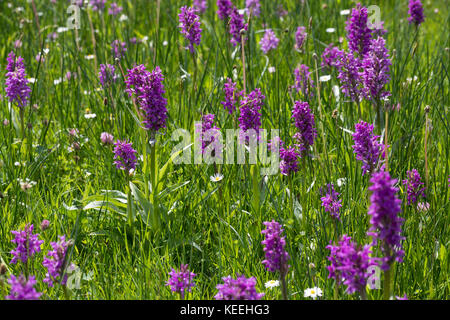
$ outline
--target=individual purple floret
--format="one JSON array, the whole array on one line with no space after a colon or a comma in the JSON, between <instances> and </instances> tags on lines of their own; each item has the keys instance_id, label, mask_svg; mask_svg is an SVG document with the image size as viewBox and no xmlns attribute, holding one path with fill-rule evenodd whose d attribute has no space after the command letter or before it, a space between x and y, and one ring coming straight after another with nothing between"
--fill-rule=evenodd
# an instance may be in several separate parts
<instances>
[{"instance_id":1,"label":"individual purple floret","mask_svg":"<svg viewBox=\"0 0 450 320\"><path fill-rule=\"evenodd\" d=\"M362 63L363 69L364 70L362 75L365 89L365 95L369 100L378 101L387 97L390 96L390 92L383 89L390 80L390 66L392 65L388 50L385 45L385 40L381 37L379 37L371 41L370 50L366 55Z\"/></svg>"},{"instance_id":2,"label":"individual purple floret","mask_svg":"<svg viewBox=\"0 0 450 320\"><path fill-rule=\"evenodd\" d=\"M259 88L257 88L248 94L249 95L244 96L240 103L240 111L239 122L241 141L244 141L243 137L246 133L252 133L246 131L250 130L254 130L256 135L255 139L259 140L259 132L261 124L261 115L260 111L264 103L265 96L261 92ZM245 137L245 142L249 142L249 139L254 138L250 135L250 137Z\"/></svg>"},{"instance_id":3,"label":"individual purple floret","mask_svg":"<svg viewBox=\"0 0 450 320\"><path fill-rule=\"evenodd\" d=\"M72 244L71 241L66 241L64 236L60 236L58 242L51 242L52 249L48 252L46 257L44 258L43 265L47 270L46 278L42 281L48 284L49 287L53 287L54 281L60 281L60 285L65 285L67 281L67 273L62 280L61 277L64 272L66 265L66 256L68 248Z\"/></svg>"},{"instance_id":4,"label":"individual purple floret","mask_svg":"<svg viewBox=\"0 0 450 320\"><path fill-rule=\"evenodd\" d=\"M189 48L191 52L194 52L194 45L200 45L201 37L201 33L202 29L200 27L201 23L199 17L195 13L197 10L191 7L184 6L180 8L181 12L178 16L181 30L180 32L184 35L189 42Z\"/></svg>"},{"instance_id":5,"label":"individual purple floret","mask_svg":"<svg viewBox=\"0 0 450 320\"><path fill-rule=\"evenodd\" d=\"M416 203L420 196L421 197L425 197L425 187L421 187L425 184L421 181L421 177L416 169L412 169L411 171L407 171L407 179L403 180L402 182L407 188L407 193L408 205L415 203Z\"/></svg>"},{"instance_id":6,"label":"individual purple floret","mask_svg":"<svg viewBox=\"0 0 450 320\"><path fill-rule=\"evenodd\" d=\"M224 284L220 284L216 286L218 293L213 297L217 300L260 300L264 295L264 293L258 293L255 288L256 282L256 278L252 277L247 279L244 275L238 276L237 279L234 279L230 276L222 278Z\"/></svg>"},{"instance_id":7,"label":"individual purple floret","mask_svg":"<svg viewBox=\"0 0 450 320\"><path fill-rule=\"evenodd\" d=\"M235 111L238 100L243 94L243 91L240 91L236 90L236 83L233 83L231 79L229 78L228 77L223 90L225 97L225 101L220 102L224 107L224 109L228 111L229 114L231 114Z\"/></svg>"},{"instance_id":8,"label":"individual purple floret","mask_svg":"<svg viewBox=\"0 0 450 320\"><path fill-rule=\"evenodd\" d=\"M356 7L352 9L351 15L346 23L347 36L351 53L358 53L361 58L369 51L369 47L371 39L371 31L368 25L368 10L359 3L358 3Z\"/></svg>"},{"instance_id":9,"label":"individual purple floret","mask_svg":"<svg viewBox=\"0 0 450 320\"><path fill-rule=\"evenodd\" d=\"M126 52L127 52L126 44L125 42L121 42L118 40L114 40L111 45L112 55L114 59L116 59L120 60L124 57Z\"/></svg>"},{"instance_id":10,"label":"individual purple floret","mask_svg":"<svg viewBox=\"0 0 450 320\"><path fill-rule=\"evenodd\" d=\"M104 89L108 88L112 84L116 81L118 77L115 73L115 69L114 65L106 64L101 64L100 66L99 77L101 84Z\"/></svg>"},{"instance_id":11,"label":"individual purple floret","mask_svg":"<svg viewBox=\"0 0 450 320\"><path fill-rule=\"evenodd\" d=\"M19 56L17 59L13 51L11 51L7 59L7 71L6 76L5 87L6 95L11 103L16 103L20 108L24 108L28 103L30 97L31 89L28 85L28 80L26 77L26 72L23 58Z\"/></svg>"},{"instance_id":12,"label":"individual purple floret","mask_svg":"<svg viewBox=\"0 0 450 320\"><path fill-rule=\"evenodd\" d=\"M233 8L234 7L232 2L229 0L217 0L217 5L218 9L217 13L219 18L222 20L223 20L227 21L228 19L231 15Z\"/></svg>"},{"instance_id":13,"label":"individual purple floret","mask_svg":"<svg viewBox=\"0 0 450 320\"><path fill-rule=\"evenodd\" d=\"M123 10L123 8L116 3L114 1L112 4L111 2L110 8L108 10L108 14L111 15L116 16L122 12Z\"/></svg>"},{"instance_id":14,"label":"individual purple floret","mask_svg":"<svg viewBox=\"0 0 450 320\"><path fill-rule=\"evenodd\" d=\"M360 102L363 95L363 79L361 70L361 64L360 60L353 55L353 53L344 52L339 55L339 59L337 61L337 65L339 73L337 77L339 80L341 86L342 92L354 102Z\"/></svg>"},{"instance_id":15,"label":"individual purple floret","mask_svg":"<svg viewBox=\"0 0 450 320\"><path fill-rule=\"evenodd\" d=\"M326 68L337 67L340 59L343 52L338 47L333 45L333 43L331 43L324 51L321 57L322 58L321 67Z\"/></svg>"},{"instance_id":16,"label":"individual purple floret","mask_svg":"<svg viewBox=\"0 0 450 320\"><path fill-rule=\"evenodd\" d=\"M41 246L44 241L38 239L39 234L33 234L34 224L27 224L23 230L19 231L12 231L12 234L16 237L10 242L16 244L16 248L10 252L14 256L11 261L11 264L16 264L19 260L23 263L26 264L28 260L33 257L36 253L41 251Z\"/></svg>"},{"instance_id":17,"label":"individual purple floret","mask_svg":"<svg viewBox=\"0 0 450 320\"><path fill-rule=\"evenodd\" d=\"M288 261L290 257L288 253L285 249L286 242L285 237L281 236L283 229L279 223L273 220L270 222L266 222L262 223L266 226L266 229L262 230L261 233L264 234L265 238L261 243L264 245L265 259L262 263L269 271L274 272L279 271L282 277L286 275L289 269Z\"/></svg>"},{"instance_id":18,"label":"individual purple floret","mask_svg":"<svg viewBox=\"0 0 450 320\"><path fill-rule=\"evenodd\" d=\"M183 265L182 263L179 272L172 268L172 271L169 273L170 277L165 286L170 286L172 292L180 293L181 299L184 299L186 291L191 292L191 288L195 286L194 278L196 274L188 270L188 264Z\"/></svg>"},{"instance_id":19,"label":"individual purple floret","mask_svg":"<svg viewBox=\"0 0 450 320\"><path fill-rule=\"evenodd\" d=\"M292 117L294 120L294 124L297 129L297 132L294 136L297 142L296 147L298 148L300 156L304 157L310 146L312 146L317 135L317 130L316 132L315 125L314 116L311 111L308 103L304 102L296 101L293 108L292 113Z\"/></svg>"},{"instance_id":20,"label":"individual purple floret","mask_svg":"<svg viewBox=\"0 0 450 320\"><path fill-rule=\"evenodd\" d=\"M340 217L339 212L340 208L342 207L341 200L338 199L339 193L334 189L334 185L332 184L328 184L326 189L325 196L321 197L322 206L324 207L325 211L326 212L330 213L331 216L336 219L340 221ZM321 189L321 193L322 195L322 191Z\"/></svg>"},{"instance_id":21,"label":"individual purple floret","mask_svg":"<svg viewBox=\"0 0 450 320\"><path fill-rule=\"evenodd\" d=\"M267 143L268 151L269 152L280 152L280 148L284 145L284 143L279 136L277 136L273 138ZM278 148L277 146L278 144Z\"/></svg>"},{"instance_id":22,"label":"individual purple floret","mask_svg":"<svg viewBox=\"0 0 450 320\"><path fill-rule=\"evenodd\" d=\"M290 174L298 171L298 157L299 159L300 155L298 152L295 147L281 147L279 148L280 158L280 170L281 174L288 176Z\"/></svg>"},{"instance_id":23,"label":"individual purple floret","mask_svg":"<svg viewBox=\"0 0 450 320\"><path fill-rule=\"evenodd\" d=\"M342 283L347 286L347 293L351 294L358 291L363 296L365 296L367 281L372 274L368 268L376 265L376 258L371 258L370 255L371 254L370 245L359 246L352 242L350 237L344 234L337 245L332 245L331 242L326 248L331 251L328 259L331 263L331 265L327 267L329 274L328 278L334 278L338 283Z\"/></svg>"},{"instance_id":24,"label":"individual purple floret","mask_svg":"<svg viewBox=\"0 0 450 320\"><path fill-rule=\"evenodd\" d=\"M229 32L231 36L230 42L234 45L232 46L238 46L236 45L241 44L241 32L242 30L246 31L248 26L248 25L245 21L244 15L239 14L237 8L233 7L230 12L229 31ZM244 43L246 40L246 38L244 38Z\"/></svg>"},{"instance_id":25,"label":"individual purple floret","mask_svg":"<svg viewBox=\"0 0 450 320\"><path fill-rule=\"evenodd\" d=\"M396 197L398 190L395 186L397 180L390 177L389 173L383 170L373 173L369 190L371 192L370 201L371 202L368 213L370 217L370 225L368 235L373 237L373 246L379 241L381 250L383 255L381 269L388 270L394 261L403 262L404 251L402 249L401 241L405 239L402 235L402 226L404 219L399 216L401 209L401 200Z\"/></svg>"},{"instance_id":26,"label":"individual purple floret","mask_svg":"<svg viewBox=\"0 0 450 320\"><path fill-rule=\"evenodd\" d=\"M262 50L264 54L266 54L271 50L273 50L277 48L279 41L272 29L267 29L263 37L260 42L261 50Z\"/></svg>"},{"instance_id":27,"label":"individual purple floret","mask_svg":"<svg viewBox=\"0 0 450 320\"><path fill-rule=\"evenodd\" d=\"M207 0L193 0L193 7L201 14L202 14L206 11L207 7Z\"/></svg>"},{"instance_id":28,"label":"individual purple floret","mask_svg":"<svg viewBox=\"0 0 450 320\"><path fill-rule=\"evenodd\" d=\"M367 173L371 174L377 166L381 153L383 149L383 145L378 140L380 136L373 135L374 126L363 121L361 121L355 125L355 132L352 136L355 144L352 147L356 155L356 159L362 162L362 166L363 176Z\"/></svg>"},{"instance_id":29,"label":"individual purple floret","mask_svg":"<svg viewBox=\"0 0 450 320\"><path fill-rule=\"evenodd\" d=\"M95 11L103 11L105 7L106 0L90 0L90 5L92 6L92 10Z\"/></svg>"},{"instance_id":30,"label":"individual purple floret","mask_svg":"<svg viewBox=\"0 0 450 320\"><path fill-rule=\"evenodd\" d=\"M251 11L252 16L260 17L261 7L261 5L259 1L260 0L246 0L246 8L248 12L249 16Z\"/></svg>"},{"instance_id":31,"label":"individual purple floret","mask_svg":"<svg viewBox=\"0 0 450 320\"><path fill-rule=\"evenodd\" d=\"M122 141L118 140L115 144L114 153L114 163L117 169L125 170L128 174L131 170L135 170L137 161L136 155L137 151L132 148L132 143L128 143L127 141Z\"/></svg>"},{"instance_id":32,"label":"individual purple floret","mask_svg":"<svg viewBox=\"0 0 450 320\"><path fill-rule=\"evenodd\" d=\"M417 26L424 22L423 6L420 0L410 0L409 3L409 12L408 10L409 15L408 19L409 23L413 23Z\"/></svg>"},{"instance_id":33,"label":"individual purple floret","mask_svg":"<svg viewBox=\"0 0 450 320\"><path fill-rule=\"evenodd\" d=\"M313 95L313 91L314 85L313 81L311 77L311 72L309 71L309 67L303 64L301 64L299 68L294 69L295 81L294 87L297 91L298 92L302 92L302 94L306 97L312 97Z\"/></svg>"},{"instance_id":34,"label":"individual purple floret","mask_svg":"<svg viewBox=\"0 0 450 320\"><path fill-rule=\"evenodd\" d=\"M4 298L8 300L39 300L42 293L37 292L34 286L37 283L34 276L29 276L28 281L23 274L18 277L13 276L15 275L11 275L10 279L8 279L8 283L11 287L10 294Z\"/></svg>"},{"instance_id":35,"label":"individual purple floret","mask_svg":"<svg viewBox=\"0 0 450 320\"><path fill-rule=\"evenodd\" d=\"M147 71L144 65L138 65L128 71L125 82L127 87L126 91L130 96L134 95L143 113L143 122L145 129L154 132L166 127L167 111L167 100L162 96L165 92L163 83L164 77L161 72L160 68L157 65L152 72Z\"/></svg>"},{"instance_id":36,"label":"individual purple floret","mask_svg":"<svg viewBox=\"0 0 450 320\"><path fill-rule=\"evenodd\" d=\"M297 50L300 50L305 42L307 36L306 29L304 26L299 26L295 34L295 38L296 42L295 47Z\"/></svg>"}]
</instances>

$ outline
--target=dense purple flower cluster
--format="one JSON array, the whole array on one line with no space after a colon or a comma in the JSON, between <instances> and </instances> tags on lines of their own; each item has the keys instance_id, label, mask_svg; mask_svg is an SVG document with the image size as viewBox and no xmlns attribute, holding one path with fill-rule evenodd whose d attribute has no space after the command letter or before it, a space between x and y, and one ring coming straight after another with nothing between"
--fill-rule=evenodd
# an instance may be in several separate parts
<instances>
[{"instance_id":1,"label":"dense purple flower cluster","mask_svg":"<svg viewBox=\"0 0 450 320\"><path fill-rule=\"evenodd\" d=\"M339 73L337 77L340 82L342 92L354 102L360 102L363 95L363 81L361 69L361 61L352 54L354 53L343 52L339 56L337 64L338 70Z\"/></svg>"},{"instance_id":2,"label":"dense purple flower cluster","mask_svg":"<svg viewBox=\"0 0 450 320\"><path fill-rule=\"evenodd\" d=\"M286 275L289 268L288 261L290 257L285 248L286 242L285 237L281 236L283 230L280 224L272 219L272 222L266 222L262 223L267 227L260 232L265 235L265 239L261 242L264 246L265 258L266 258L262 263L269 271L274 272L279 271L282 276Z\"/></svg>"},{"instance_id":3,"label":"dense purple flower cluster","mask_svg":"<svg viewBox=\"0 0 450 320\"><path fill-rule=\"evenodd\" d=\"M402 182L407 188L407 194L408 204L411 204L416 203L419 197L425 197L425 188L421 186L425 185L424 184L421 180L421 179L420 175L416 169L412 169L411 171L407 171L407 179L403 180Z\"/></svg>"},{"instance_id":4,"label":"dense purple flower cluster","mask_svg":"<svg viewBox=\"0 0 450 320\"><path fill-rule=\"evenodd\" d=\"M114 1L112 4L111 2L110 8L108 10L108 14L111 15L116 16L122 12L123 10L123 8L116 3Z\"/></svg>"},{"instance_id":5,"label":"dense purple flower cluster","mask_svg":"<svg viewBox=\"0 0 450 320\"><path fill-rule=\"evenodd\" d=\"M146 129L155 132L166 127L167 111L167 100L162 96L165 92L163 84L164 77L161 72L160 68L157 65L152 72L147 71L144 65L138 65L129 70L125 81L127 88L125 91L131 96L134 94L142 112L143 110L143 123Z\"/></svg>"},{"instance_id":6,"label":"dense purple flower cluster","mask_svg":"<svg viewBox=\"0 0 450 320\"><path fill-rule=\"evenodd\" d=\"M59 279L62 275L66 266L66 256L68 248L71 244L71 242L65 240L65 236L60 236L59 241L55 242L51 242L52 249L48 252L46 257L44 258L43 265L47 270L46 278L42 281L48 284L49 287L53 287L54 281L60 280L61 285L65 285L67 281L67 273L63 279Z\"/></svg>"},{"instance_id":7,"label":"dense purple flower cluster","mask_svg":"<svg viewBox=\"0 0 450 320\"><path fill-rule=\"evenodd\" d=\"M34 224L27 224L23 230L19 231L12 231L12 234L16 237L10 242L16 244L16 248L10 252L14 256L11 261L11 264L16 264L19 260L23 263L26 264L28 260L33 257L36 253L41 251L41 246L44 241L38 239L39 234L33 234Z\"/></svg>"},{"instance_id":8,"label":"dense purple flower cluster","mask_svg":"<svg viewBox=\"0 0 450 320\"><path fill-rule=\"evenodd\" d=\"M339 193L334 189L334 185L332 184L328 184L327 189L325 193L325 196L321 197L322 206L323 206L326 212L330 213L332 217L340 221L340 217L339 212L340 208L342 207L341 200L338 199ZM322 191L321 189L321 193L322 195Z\"/></svg>"},{"instance_id":9,"label":"dense purple flower cluster","mask_svg":"<svg viewBox=\"0 0 450 320\"><path fill-rule=\"evenodd\" d=\"M193 6L196 10L198 12L201 14L205 12L207 8L207 0L193 0Z\"/></svg>"},{"instance_id":10,"label":"dense purple flower cluster","mask_svg":"<svg viewBox=\"0 0 450 320\"><path fill-rule=\"evenodd\" d=\"M128 173L136 168L137 159L135 154L137 151L132 148L132 143L128 143L127 141L123 141L117 140L115 144L114 153L114 163L117 169L125 170Z\"/></svg>"},{"instance_id":11,"label":"dense purple flower cluster","mask_svg":"<svg viewBox=\"0 0 450 320\"><path fill-rule=\"evenodd\" d=\"M227 81L224 85L223 91L225 96L225 101L220 102L224 107L225 111L226 110L231 114L235 111L237 102L238 102L238 98L242 96L243 95L243 91L238 91L236 88L236 83L233 83L231 79L227 77Z\"/></svg>"},{"instance_id":12,"label":"dense purple flower cluster","mask_svg":"<svg viewBox=\"0 0 450 320\"><path fill-rule=\"evenodd\" d=\"M376 259L370 257L371 252L370 245L365 245L361 247L352 242L351 237L344 234L337 245L332 245L331 242L326 248L330 250L330 254L328 259L331 263L331 265L327 267L329 274L328 278L333 278L339 283L343 282L347 287L348 294L365 291L368 278L373 274L369 272L369 267L376 265Z\"/></svg>"},{"instance_id":13,"label":"dense purple flower cluster","mask_svg":"<svg viewBox=\"0 0 450 320\"><path fill-rule=\"evenodd\" d=\"M200 45L202 29L200 27L201 23L199 17L195 13L197 10L191 7L184 6L180 8L181 12L178 16L181 30L180 32L184 35L189 42L189 48L191 52L194 52L194 45Z\"/></svg>"},{"instance_id":14,"label":"dense purple flower cluster","mask_svg":"<svg viewBox=\"0 0 450 320\"><path fill-rule=\"evenodd\" d=\"M219 18L226 21L231 15L234 7L232 2L229 0L217 0L217 5L218 9L217 13Z\"/></svg>"},{"instance_id":15,"label":"dense purple flower cluster","mask_svg":"<svg viewBox=\"0 0 450 320\"><path fill-rule=\"evenodd\" d=\"M409 12L408 10L409 15L408 19L409 23L413 23L418 26L419 25L424 22L423 6L420 0L410 0L409 3Z\"/></svg>"},{"instance_id":16,"label":"dense purple flower cluster","mask_svg":"<svg viewBox=\"0 0 450 320\"><path fill-rule=\"evenodd\" d=\"M28 80L26 77L26 72L23 58L19 56L17 59L13 51L11 51L7 59L7 71L6 76L5 87L6 95L11 103L16 103L20 108L24 108L27 104L30 97L31 89L28 85Z\"/></svg>"},{"instance_id":17,"label":"dense purple flower cluster","mask_svg":"<svg viewBox=\"0 0 450 320\"><path fill-rule=\"evenodd\" d=\"M343 52L336 45L335 47L333 43L331 43L324 51L321 57L322 58L321 67L325 68L326 67L330 68L333 67L337 67L340 59Z\"/></svg>"},{"instance_id":18,"label":"dense purple flower cluster","mask_svg":"<svg viewBox=\"0 0 450 320\"><path fill-rule=\"evenodd\" d=\"M196 127L196 131L201 139L202 145L202 152L204 153L206 148L211 144L212 144L214 151L219 151L220 154L215 154L215 156L221 157L223 148L222 142L219 136L220 134L220 129L214 125L214 121L215 115L213 114L207 114L202 116L202 122Z\"/></svg>"},{"instance_id":19,"label":"dense purple flower cluster","mask_svg":"<svg viewBox=\"0 0 450 320\"><path fill-rule=\"evenodd\" d=\"M290 174L298 171L298 159L300 155L296 149L295 147L281 147L280 149L279 147L280 161L280 170L281 174L288 176Z\"/></svg>"},{"instance_id":20,"label":"dense purple flower cluster","mask_svg":"<svg viewBox=\"0 0 450 320\"><path fill-rule=\"evenodd\" d=\"M236 46L241 43L241 30L247 31L248 24L245 21L244 15L239 14L237 8L233 7L230 12L229 31L229 32L231 36L230 42L235 46ZM244 38L244 43L246 40L246 38Z\"/></svg>"},{"instance_id":21,"label":"dense purple flower cluster","mask_svg":"<svg viewBox=\"0 0 450 320\"><path fill-rule=\"evenodd\" d=\"M113 135L107 132L102 132L100 138L102 143L105 145L113 144Z\"/></svg>"},{"instance_id":22,"label":"dense purple flower cluster","mask_svg":"<svg viewBox=\"0 0 450 320\"><path fill-rule=\"evenodd\" d=\"M186 291L191 292L191 288L195 286L194 278L196 274L190 271L187 264L183 265L182 263L179 272L172 268L171 272L169 273L170 277L165 286L170 286L172 291L180 294L183 299Z\"/></svg>"},{"instance_id":23,"label":"dense purple flower cluster","mask_svg":"<svg viewBox=\"0 0 450 320\"><path fill-rule=\"evenodd\" d=\"M126 52L127 52L126 43L118 40L114 40L111 45L111 50L113 58L116 59L120 60L124 57Z\"/></svg>"},{"instance_id":24,"label":"dense purple flower cluster","mask_svg":"<svg viewBox=\"0 0 450 320\"><path fill-rule=\"evenodd\" d=\"M37 283L34 276L29 276L28 281L23 274L18 277L13 276L15 275L11 275L10 279L8 279L8 284L10 284L11 288L10 294L4 298L8 300L38 300L42 294L42 293L37 292L34 286Z\"/></svg>"},{"instance_id":25,"label":"dense purple flower cluster","mask_svg":"<svg viewBox=\"0 0 450 320\"><path fill-rule=\"evenodd\" d=\"M271 50L272 50L276 49L279 43L279 39L276 36L272 29L267 29L263 37L260 41L261 50L262 50L264 54L266 54Z\"/></svg>"},{"instance_id":26,"label":"dense purple flower cluster","mask_svg":"<svg viewBox=\"0 0 450 320\"><path fill-rule=\"evenodd\" d=\"M300 50L305 42L307 36L306 29L304 26L299 26L295 34L295 39L296 43L295 46L297 50Z\"/></svg>"},{"instance_id":27,"label":"dense purple flower cluster","mask_svg":"<svg viewBox=\"0 0 450 320\"><path fill-rule=\"evenodd\" d=\"M376 101L383 99L390 95L389 91L384 90L385 85L390 81L390 66L392 65L388 50L385 45L385 40L381 37L379 37L371 41L368 53L367 53L362 62L363 72L362 76L364 84L365 95L368 99Z\"/></svg>"},{"instance_id":28,"label":"dense purple flower cluster","mask_svg":"<svg viewBox=\"0 0 450 320\"><path fill-rule=\"evenodd\" d=\"M314 85L313 81L311 77L311 72L309 71L309 67L301 63L300 67L295 69L294 71L295 81L294 87L299 93L301 90L302 94L306 97L311 96L313 96L313 91Z\"/></svg>"},{"instance_id":29,"label":"dense purple flower cluster","mask_svg":"<svg viewBox=\"0 0 450 320\"><path fill-rule=\"evenodd\" d=\"M106 64L101 64L100 66L99 77L101 84L104 89L108 87L117 80L118 76L115 73L115 69L114 65Z\"/></svg>"},{"instance_id":30,"label":"dense purple flower cluster","mask_svg":"<svg viewBox=\"0 0 450 320\"><path fill-rule=\"evenodd\" d=\"M256 282L256 278L252 277L247 279L244 275L238 276L235 280L230 276L222 278L224 284L220 284L216 286L218 293L213 297L217 300L260 300L264 295L264 293L258 293L255 288Z\"/></svg>"},{"instance_id":31,"label":"dense purple flower cluster","mask_svg":"<svg viewBox=\"0 0 450 320\"><path fill-rule=\"evenodd\" d=\"M369 47L372 36L371 35L371 31L368 26L368 10L360 4L358 2L357 7L352 9L351 15L346 23L346 28L349 45L350 53L358 53L361 58L369 51Z\"/></svg>"},{"instance_id":32,"label":"dense purple flower cluster","mask_svg":"<svg viewBox=\"0 0 450 320\"><path fill-rule=\"evenodd\" d=\"M259 17L260 15L261 9L261 5L259 1L260 0L246 0L246 8L250 16L250 11L253 17L254 16Z\"/></svg>"},{"instance_id":33,"label":"dense purple flower cluster","mask_svg":"<svg viewBox=\"0 0 450 320\"><path fill-rule=\"evenodd\" d=\"M254 129L256 135L256 139L259 139L259 132L261 124L261 115L260 111L264 103L265 96L261 92L259 88L257 88L248 94L249 95L244 96L240 103L240 111L239 122L241 141L242 141L248 130ZM252 137L247 137L244 138L246 142Z\"/></svg>"},{"instance_id":34,"label":"dense purple flower cluster","mask_svg":"<svg viewBox=\"0 0 450 320\"><path fill-rule=\"evenodd\" d=\"M95 11L100 11L104 10L105 6L106 0L90 0L90 5L92 6L92 10Z\"/></svg>"},{"instance_id":35,"label":"dense purple flower cluster","mask_svg":"<svg viewBox=\"0 0 450 320\"><path fill-rule=\"evenodd\" d=\"M301 157L304 157L309 147L313 145L317 132L315 126L314 116L311 111L308 103L304 102L296 101L294 105L292 113L292 117L294 120L294 124L297 129L297 133L293 136L297 141L296 145L299 151Z\"/></svg>"},{"instance_id":36,"label":"dense purple flower cluster","mask_svg":"<svg viewBox=\"0 0 450 320\"><path fill-rule=\"evenodd\" d=\"M378 242L382 242L380 246L383 255L381 268L386 271L394 261L403 262L404 251L402 249L401 241L405 239L402 235L402 226L404 219L399 216L401 209L401 200L397 198L396 194L399 190L394 186L398 180L391 178L387 171L382 170L373 174L370 181L371 185L368 190L371 191L370 202L371 202L368 213L370 217L370 227L368 235L373 237L373 246Z\"/></svg>"},{"instance_id":37,"label":"dense purple flower cluster","mask_svg":"<svg viewBox=\"0 0 450 320\"><path fill-rule=\"evenodd\" d=\"M352 136L355 144L352 147L356 155L356 159L362 162L362 166L363 176L367 173L371 174L375 169L378 163L383 147L383 146L378 140L380 136L373 135L374 125L361 121L355 125L355 132Z\"/></svg>"}]
</instances>

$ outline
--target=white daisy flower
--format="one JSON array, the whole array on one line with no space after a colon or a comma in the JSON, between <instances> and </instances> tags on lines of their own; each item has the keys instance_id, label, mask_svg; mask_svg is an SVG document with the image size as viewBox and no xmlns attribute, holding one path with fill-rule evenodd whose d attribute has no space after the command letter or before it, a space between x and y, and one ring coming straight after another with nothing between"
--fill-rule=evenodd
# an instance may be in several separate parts
<instances>
[{"instance_id":1,"label":"white daisy flower","mask_svg":"<svg viewBox=\"0 0 450 320\"><path fill-rule=\"evenodd\" d=\"M35 83L36 81L36 79L34 78L28 78L28 82L31 83Z\"/></svg>"},{"instance_id":2,"label":"white daisy flower","mask_svg":"<svg viewBox=\"0 0 450 320\"><path fill-rule=\"evenodd\" d=\"M278 287L280 284L281 283L277 280L272 280L268 281L266 284L265 282L265 287L267 288L271 288Z\"/></svg>"},{"instance_id":3,"label":"white daisy flower","mask_svg":"<svg viewBox=\"0 0 450 320\"><path fill-rule=\"evenodd\" d=\"M91 60L95 58L96 57L92 54L90 55L86 55L85 58L87 60Z\"/></svg>"},{"instance_id":4,"label":"white daisy flower","mask_svg":"<svg viewBox=\"0 0 450 320\"><path fill-rule=\"evenodd\" d=\"M216 174L210 177L211 182L218 182L222 180L224 176L222 174L218 173L216 173Z\"/></svg>"},{"instance_id":5,"label":"white daisy flower","mask_svg":"<svg viewBox=\"0 0 450 320\"><path fill-rule=\"evenodd\" d=\"M312 288L309 288L305 290L304 291L304 297L309 297L314 299L315 300L318 296L321 297L322 295L322 290L320 288L316 287Z\"/></svg>"},{"instance_id":6,"label":"white daisy flower","mask_svg":"<svg viewBox=\"0 0 450 320\"><path fill-rule=\"evenodd\" d=\"M335 28L327 28L326 31L328 33L334 33L335 32Z\"/></svg>"},{"instance_id":7,"label":"white daisy flower","mask_svg":"<svg viewBox=\"0 0 450 320\"><path fill-rule=\"evenodd\" d=\"M83 116L87 119L92 119L96 117L96 114L94 113L88 113L90 114L86 114Z\"/></svg>"},{"instance_id":8,"label":"white daisy flower","mask_svg":"<svg viewBox=\"0 0 450 320\"><path fill-rule=\"evenodd\" d=\"M325 76L321 76L319 79L319 81L324 82L326 82L330 80L331 79L331 75L323 75Z\"/></svg>"},{"instance_id":9,"label":"white daisy flower","mask_svg":"<svg viewBox=\"0 0 450 320\"><path fill-rule=\"evenodd\" d=\"M340 11L340 15L342 15L342 16L350 14L350 10L348 9L344 10L342 10Z\"/></svg>"}]
</instances>

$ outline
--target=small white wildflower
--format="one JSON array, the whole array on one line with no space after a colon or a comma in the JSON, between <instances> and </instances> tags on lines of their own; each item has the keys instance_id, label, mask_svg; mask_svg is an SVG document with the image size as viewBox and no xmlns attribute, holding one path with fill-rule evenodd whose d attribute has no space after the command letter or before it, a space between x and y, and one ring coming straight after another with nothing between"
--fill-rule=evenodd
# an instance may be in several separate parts
<instances>
[{"instance_id":1,"label":"small white wildflower","mask_svg":"<svg viewBox=\"0 0 450 320\"><path fill-rule=\"evenodd\" d=\"M265 283L265 285L266 288L271 288L278 287L280 284L281 283L277 280L271 280Z\"/></svg>"},{"instance_id":2,"label":"small white wildflower","mask_svg":"<svg viewBox=\"0 0 450 320\"><path fill-rule=\"evenodd\" d=\"M168 41L163 41L162 45L165 46L169 45L168 44Z\"/></svg>"},{"instance_id":3,"label":"small white wildflower","mask_svg":"<svg viewBox=\"0 0 450 320\"><path fill-rule=\"evenodd\" d=\"M276 71L275 67L272 66L268 68L268 72L270 73L274 73Z\"/></svg>"},{"instance_id":4,"label":"small white wildflower","mask_svg":"<svg viewBox=\"0 0 450 320\"><path fill-rule=\"evenodd\" d=\"M36 79L34 78L29 78L28 81L30 83L35 83L36 81Z\"/></svg>"},{"instance_id":5,"label":"small white wildflower","mask_svg":"<svg viewBox=\"0 0 450 320\"><path fill-rule=\"evenodd\" d=\"M327 28L326 31L328 33L334 33L335 32L335 28Z\"/></svg>"},{"instance_id":6,"label":"small white wildflower","mask_svg":"<svg viewBox=\"0 0 450 320\"><path fill-rule=\"evenodd\" d=\"M124 14L123 14L119 17L119 21L122 22L128 20L128 17Z\"/></svg>"},{"instance_id":7,"label":"small white wildflower","mask_svg":"<svg viewBox=\"0 0 450 320\"><path fill-rule=\"evenodd\" d=\"M17 160L14 164L14 166L18 167L21 166L20 162L17 162Z\"/></svg>"},{"instance_id":8,"label":"small white wildflower","mask_svg":"<svg viewBox=\"0 0 450 320\"><path fill-rule=\"evenodd\" d=\"M63 81L61 80L63 79L59 78L57 79L56 79L53 81L54 85L57 85L61 83Z\"/></svg>"},{"instance_id":9,"label":"small white wildflower","mask_svg":"<svg viewBox=\"0 0 450 320\"><path fill-rule=\"evenodd\" d=\"M342 16L350 14L350 10L348 9L344 10L342 10L340 11L340 15L342 15Z\"/></svg>"},{"instance_id":10,"label":"small white wildflower","mask_svg":"<svg viewBox=\"0 0 450 320\"><path fill-rule=\"evenodd\" d=\"M57 29L57 33L60 33L65 32L69 30L67 27L58 27Z\"/></svg>"},{"instance_id":11,"label":"small white wildflower","mask_svg":"<svg viewBox=\"0 0 450 320\"><path fill-rule=\"evenodd\" d=\"M326 82L330 80L331 78L331 76L329 75L323 75L325 76L321 76L319 79L319 81L324 82Z\"/></svg>"},{"instance_id":12,"label":"small white wildflower","mask_svg":"<svg viewBox=\"0 0 450 320\"><path fill-rule=\"evenodd\" d=\"M218 182L222 180L224 176L222 174L218 173L216 173L216 174L210 177L210 180L213 182Z\"/></svg>"},{"instance_id":13,"label":"small white wildflower","mask_svg":"<svg viewBox=\"0 0 450 320\"><path fill-rule=\"evenodd\" d=\"M94 113L89 113L87 114L86 114L83 116L87 119L91 119L96 118L96 114Z\"/></svg>"},{"instance_id":14,"label":"small white wildflower","mask_svg":"<svg viewBox=\"0 0 450 320\"><path fill-rule=\"evenodd\" d=\"M322 290L320 288L316 287L312 288L309 288L305 290L304 291L304 297L310 297L314 299L315 300L318 296L321 297L322 295Z\"/></svg>"},{"instance_id":15,"label":"small white wildflower","mask_svg":"<svg viewBox=\"0 0 450 320\"><path fill-rule=\"evenodd\" d=\"M91 60L95 58L96 57L92 54L90 55L86 55L85 58L87 60Z\"/></svg>"}]
</instances>

